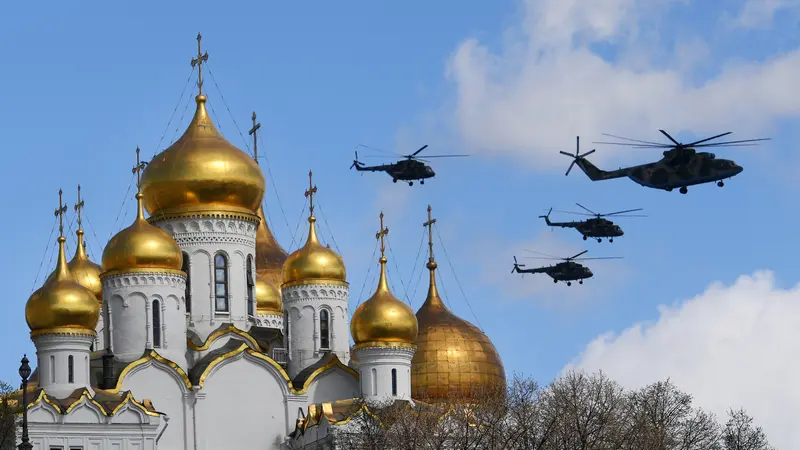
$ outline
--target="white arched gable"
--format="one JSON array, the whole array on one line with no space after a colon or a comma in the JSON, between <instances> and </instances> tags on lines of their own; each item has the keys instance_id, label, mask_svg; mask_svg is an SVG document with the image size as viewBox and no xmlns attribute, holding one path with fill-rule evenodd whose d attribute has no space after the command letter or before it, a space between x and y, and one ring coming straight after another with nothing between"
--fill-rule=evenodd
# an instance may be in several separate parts
<instances>
[{"instance_id":1,"label":"white arched gable","mask_svg":"<svg viewBox=\"0 0 800 450\"><path fill-rule=\"evenodd\" d=\"M148 417L138 408L133 406L129 403L122 406L111 418L111 423L118 424L141 424L149 422Z\"/></svg>"},{"instance_id":2,"label":"white arched gable","mask_svg":"<svg viewBox=\"0 0 800 450\"><path fill-rule=\"evenodd\" d=\"M60 413L51 405L43 401L41 401L28 409L28 421L36 423L58 423L60 418Z\"/></svg>"},{"instance_id":3,"label":"white arched gable","mask_svg":"<svg viewBox=\"0 0 800 450\"><path fill-rule=\"evenodd\" d=\"M119 381L122 386L122 390L136 392L139 397L139 391L130 389L127 385L127 382L134 378L137 378L137 374L143 372L153 372L153 371L166 373L169 377L173 379L180 389L182 394L190 392L185 383L185 379L171 366L162 362L154 358L152 358L147 361L134 367L124 375L124 378ZM152 374L148 373L149 374L142 374L145 378ZM154 397L145 396L141 398L152 398Z\"/></svg>"},{"instance_id":4,"label":"white arched gable","mask_svg":"<svg viewBox=\"0 0 800 450\"><path fill-rule=\"evenodd\" d=\"M352 372L342 367L337 365L317 375L309 384L306 391L309 403L318 403L329 402L343 399L361 397L360 381ZM300 389L301 385L294 388Z\"/></svg>"},{"instance_id":5,"label":"white arched gable","mask_svg":"<svg viewBox=\"0 0 800 450\"><path fill-rule=\"evenodd\" d=\"M241 352L222 361L203 374L204 378L203 385L213 378L216 373L221 371L227 367L236 364L252 364L266 371L275 382L284 396L289 395L289 391L288 382L282 373L269 362L246 351ZM263 383L258 386L260 390L264 388Z\"/></svg>"},{"instance_id":6,"label":"white arched gable","mask_svg":"<svg viewBox=\"0 0 800 450\"><path fill-rule=\"evenodd\" d=\"M83 396L77 403L72 405L68 413L64 417L63 423L97 424L105 423L105 413L94 403L85 396Z\"/></svg>"}]
</instances>

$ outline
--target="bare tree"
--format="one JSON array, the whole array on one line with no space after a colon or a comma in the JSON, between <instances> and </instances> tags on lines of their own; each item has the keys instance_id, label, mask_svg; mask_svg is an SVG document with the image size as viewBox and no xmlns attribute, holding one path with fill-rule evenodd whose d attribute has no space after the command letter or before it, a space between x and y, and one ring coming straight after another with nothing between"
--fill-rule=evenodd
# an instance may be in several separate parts
<instances>
[{"instance_id":1,"label":"bare tree","mask_svg":"<svg viewBox=\"0 0 800 450\"><path fill-rule=\"evenodd\" d=\"M10 384L0 381L0 414L0 450L10 450L15 448L16 444L16 437L18 421L18 413L21 411L19 402L11 399L12 393L16 391Z\"/></svg>"},{"instance_id":2,"label":"bare tree","mask_svg":"<svg viewBox=\"0 0 800 450\"><path fill-rule=\"evenodd\" d=\"M769 444L766 435L761 427L754 426L753 419L743 409L735 410L731 409L728 413L728 420L723 431L722 440L724 446L724 450L774 450Z\"/></svg>"}]
</instances>

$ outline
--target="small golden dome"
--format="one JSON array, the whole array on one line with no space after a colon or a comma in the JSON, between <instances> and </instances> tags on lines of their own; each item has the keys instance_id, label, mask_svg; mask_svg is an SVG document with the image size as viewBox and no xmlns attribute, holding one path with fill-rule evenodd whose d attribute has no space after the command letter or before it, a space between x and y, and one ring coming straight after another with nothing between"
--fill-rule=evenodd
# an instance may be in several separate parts
<instances>
[{"instance_id":1,"label":"small golden dome","mask_svg":"<svg viewBox=\"0 0 800 450\"><path fill-rule=\"evenodd\" d=\"M346 282L346 269L342 258L334 251L320 243L317 236L315 226L316 218L312 215L308 220L310 224L308 239L304 246L291 254L286 260L282 269L284 285L295 282L316 280L342 282Z\"/></svg>"},{"instance_id":2,"label":"small golden dome","mask_svg":"<svg viewBox=\"0 0 800 450\"><path fill-rule=\"evenodd\" d=\"M386 265L387 259L382 255L379 260L380 264L380 275L377 289L372 297L358 307L354 313L350 325L352 337L355 343L355 348L378 346L387 346L414 347L414 343L417 337L418 329L417 319L409 306L394 297L389 288L386 275Z\"/></svg>"},{"instance_id":3,"label":"small golden dome","mask_svg":"<svg viewBox=\"0 0 800 450\"><path fill-rule=\"evenodd\" d=\"M262 206L259 206L257 213L260 220L259 226L256 231L256 248L255 265L257 274L264 278L264 280L277 288L282 284L282 272L283 266L289 254L283 249L269 229Z\"/></svg>"},{"instance_id":4,"label":"small golden dome","mask_svg":"<svg viewBox=\"0 0 800 450\"><path fill-rule=\"evenodd\" d=\"M478 395L481 391L505 388L506 382L505 373L501 358L489 338L475 326L453 314L443 303L438 293L435 278L436 263L431 256L427 266L430 271L430 284L426 301L416 314L420 332L416 340L417 349L412 360L411 382L413 398L423 400L450 400L454 398L467 401L472 394Z\"/></svg>"},{"instance_id":5,"label":"small golden dome","mask_svg":"<svg viewBox=\"0 0 800 450\"><path fill-rule=\"evenodd\" d=\"M180 248L172 237L166 232L148 223L144 217L142 193L137 193L137 216L132 224L115 235L108 243L103 253L102 260L102 267L105 272L138 269L163 269L180 271L182 267L182 253Z\"/></svg>"},{"instance_id":6,"label":"small golden dome","mask_svg":"<svg viewBox=\"0 0 800 450\"><path fill-rule=\"evenodd\" d=\"M66 240L62 235L58 237L59 251L57 265L54 275L44 283L42 287L31 295L25 307L26 320L32 335L38 335L52 333L74 333L94 335L96 326L99 320L100 306L94 294L76 281L69 269L66 261L64 244Z\"/></svg>"},{"instance_id":7,"label":"small golden dome","mask_svg":"<svg viewBox=\"0 0 800 450\"><path fill-rule=\"evenodd\" d=\"M84 231L79 228L76 233L77 237L77 247L73 258L69 261L68 266L70 272L75 280L94 294L98 302L102 304L102 285L99 274L103 271L101 266L91 261L86 253L84 237ZM48 277L48 281L56 275L55 271Z\"/></svg>"},{"instance_id":8,"label":"small golden dome","mask_svg":"<svg viewBox=\"0 0 800 450\"><path fill-rule=\"evenodd\" d=\"M229 142L217 131L206 110L206 97L201 94L196 97L197 108L189 127L175 143L154 157L144 170L142 178L142 191L147 211L154 216L206 211L221 211L254 214L261 203L266 189L266 184L263 174L254 160Z\"/></svg>"},{"instance_id":9,"label":"small golden dome","mask_svg":"<svg viewBox=\"0 0 800 450\"><path fill-rule=\"evenodd\" d=\"M281 295L279 289L275 285L271 283L261 275L257 273L255 283L256 310L260 314L272 314L283 315L283 309Z\"/></svg>"}]
</instances>

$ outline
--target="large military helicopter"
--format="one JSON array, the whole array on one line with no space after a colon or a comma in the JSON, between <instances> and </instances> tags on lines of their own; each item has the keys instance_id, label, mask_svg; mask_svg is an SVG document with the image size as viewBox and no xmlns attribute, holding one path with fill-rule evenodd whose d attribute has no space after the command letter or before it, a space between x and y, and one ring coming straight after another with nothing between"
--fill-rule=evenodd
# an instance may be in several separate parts
<instances>
[{"instance_id":1,"label":"large military helicopter","mask_svg":"<svg viewBox=\"0 0 800 450\"><path fill-rule=\"evenodd\" d=\"M580 261L606 259L621 259L621 257L607 257L585 258L578 258L589 251L585 250L569 258L561 258L528 250L524 250L531 253L542 255L542 257L525 257L533 259L541 259L558 260L563 261L551 266L528 269L521 269L526 266L523 264L518 264L516 256L514 256L514 265L512 270L512 274L515 272L522 274L531 273L545 273L551 277L556 284L560 281L566 282L567 286L571 286L572 281L578 281L579 284L583 284L583 280L590 278L594 275L590 269L575 261Z\"/></svg>"},{"instance_id":2,"label":"large military helicopter","mask_svg":"<svg viewBox=\"0 0 800 450\"><path fill-rule=\"evenodd\" d=\"M619 237L625 235L620 226L610 220L603 218L608 216L623 217L647 217L642 215L622 215L631 212L641 211L643 208L632 209L604 214L599 214L592 211L577 202L576 205L585 210L590 214L565 211L560 211L566 213L593 217L582 221L558 222L550 222L549 215L553 210L551 207L547 214L539 217L544 218L547 225L552 227L573 228L583 235L583 240L587 240L589 237L596 238L598 242L602 242L602 238L608 238L609 243L613 243L614 237Z\"/></svg>"},{"instance_id":3,"label":"large military helicopter","mask_svg":"<svg viewBox=\"0 0 800 450\"><path fill-rule=\"evenodd\" d=\"M663 130L658 130L673 143L667 144L638 140L607 134L603 135L632 142L597 142L595 143L628 146L636 148L663 148L663 158L656 162L608 171L601 170L585 158L596 150L594 149L581 155L579 151L579 136L577 140L576 153L559 152L574 159L565 174L568 175L573 165L577 165L591 180L595 181L626 177L643 186L668 191L679 188L680 193L686 194L689 186L714 182L720 187L724 186L723 180L730 178L742 172L743 168L730 159L717 159L714 153L696 151L700 148L750 146L755 142L769 140L768 138L708 143L710 141L733 133L728 132L686 144L680 143Z\"/></svg>"},{"instance_id":4,"label":"large military helicopter","mask_svg":"<svg viewBox=\"0 0 800 450\"><path fill-rule=\"evenodd\" d=\"M350 168L354 168L358 171L372 171L370 172L383 171L390 175L395 183L399 180L407 181L409 186L413 186L414 180L419 180L420 184L424 184L424 180L436 176L432 168L423 162L429 162L425 159L416 156L429 146L425 145L410 155L403 155L380 151L401 157L406 159L390 164L385 164L374 166L367 166L359 160L357 150L355 153L355 158ZM464 157L470 155L426 155L425 158L458 157ZM366 148L371 147L362 146Z\"/></svg>"}]
</instances>

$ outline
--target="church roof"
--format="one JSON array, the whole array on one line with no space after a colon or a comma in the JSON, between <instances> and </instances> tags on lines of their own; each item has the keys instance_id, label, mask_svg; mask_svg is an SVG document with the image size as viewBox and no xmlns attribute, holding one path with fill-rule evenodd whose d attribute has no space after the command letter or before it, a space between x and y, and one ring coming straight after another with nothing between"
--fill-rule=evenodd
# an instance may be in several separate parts
<instances>
[{"instance_id":1,"label":"church roof","mask_svg":"<svg viewBox=\"0 0 800 450\"><path fill-rule=\"evenodd\" d=\"M299 372L292 381L293 387L302 388L312 375L319 369L329 366L334 366L337 362L341 363L338 357L333 353L328 353L317 361Z\"/></svg>"},{"instance_id":2,"label":"church roof","mask_svg":"<svg viewBox=\"0 0 800 450\"><path fill-rule=\"evenodd\" d=\"M222 356L228 353L233 352L242 347L243 343L240 341L232 338L219 348L209 352L197 361L188 373L189 379L194 386L200 385L200 378L213 361Z\"/></svg>"},{"instance_id":3,"label":"church roof","mask_svg":"<svg viewBox=\"0 0 800 450\"><path fill-rule=\"evenodd\" d=\"M102 410L105 415L112 416L125 404L131 404L142 409L150 415L161 415L162 413L156 410L148 398L140 402L134 399L130 391L124 391L117 393L113 393L99 389L94 389L94 395L88 390L84 388L77 389L64 399L58 399L48 395L42 388L28 389L28 408L40 403L44 402L52 406L61 414L68 414L82 399L87 398ZM17 406L21 400L22 390L10 394L7 398L11 406Z\"/></svg>"}]
</instances>

